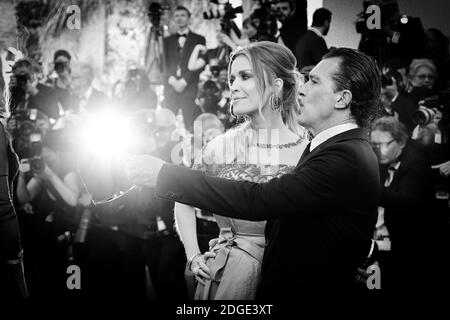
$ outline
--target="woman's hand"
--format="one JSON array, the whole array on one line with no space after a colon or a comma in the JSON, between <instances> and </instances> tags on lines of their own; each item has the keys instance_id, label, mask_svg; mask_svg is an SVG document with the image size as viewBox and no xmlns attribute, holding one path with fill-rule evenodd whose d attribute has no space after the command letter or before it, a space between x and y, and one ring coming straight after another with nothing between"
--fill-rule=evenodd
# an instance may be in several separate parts
<instances>
[{"instance_id":1,"label":"woman's hand","mask_svg":"<svg viewBox=\"0 0 450 320\"><path fill-rule=\"evenodd\" d=\"M210 269L207 267L206 262L209 258L213 258L217 255L216 254L212 252L206 252L205 254L201 255L197 255L193 260L191 264L191 270L195 276L195 279L200 283L204 285L205 284L204 280L210 280Z\"/></svg>"}]
</instances>

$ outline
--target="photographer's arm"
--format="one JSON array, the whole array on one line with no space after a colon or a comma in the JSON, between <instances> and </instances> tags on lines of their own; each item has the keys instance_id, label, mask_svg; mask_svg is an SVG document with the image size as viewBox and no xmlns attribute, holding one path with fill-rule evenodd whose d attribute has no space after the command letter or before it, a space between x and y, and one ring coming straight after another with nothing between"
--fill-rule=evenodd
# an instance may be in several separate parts
<instances>
[{"instance_id":1,"label":"photographer's arm","mask_svg":"<svg viewBox=\"0 0 450 320\"><path fill-rule=\"evenodd\" d=\"M65 176L63 181L52 171L48 168L49 172L48 179L53 186L65 202L70 206L75 207L77 204L81 189L80 183L77 176L75 172L70 172Z\"/></svg>"},{"instance_id":2,"label":"photographer's arm","mask_svg":"<svg viewBox=\"0 0 450 320\"><path fill-rule=\"evenodd\" d=\"M37 179L34 177L29 180L28 184L26 183L25 174L24 172L20 172L18 177L17 188L16 193L19 204L22 205L29 202L33 200L41 190L41 187Z\"/></svg>"}]
</instances>

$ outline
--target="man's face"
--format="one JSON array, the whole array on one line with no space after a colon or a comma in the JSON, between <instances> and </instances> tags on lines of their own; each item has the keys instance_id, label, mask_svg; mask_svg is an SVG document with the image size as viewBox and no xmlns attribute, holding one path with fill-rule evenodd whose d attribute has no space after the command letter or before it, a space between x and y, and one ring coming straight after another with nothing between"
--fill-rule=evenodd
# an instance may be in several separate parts
<instances>
[{"instance_id":1,"label":"man's face","mask_svg":"<svg viewBox=\"0 0 450 320\"><path fill-rule=\"evenodd\" d=\"M300 95L299 102L300 106L299 110L300 112L298 120L301 125L305 126L308 130L312 129L313 133L323 130L323 128L331 119L335 111L335 107L338 97L335 91L335 84L331 76L338 71L340 63L339 58L331 58L323 60L313 68L309 74L309 80L299 88Z\"/></svg>"},{"instance_id":2,"label":"man's face","mask_svg":"<svg viewBox=\"0 0 450 320\"><path fill-rule=\"evenodd\" d=\"M186 28L189 24L190 19L188 14L189 13L184 10L176 10L174 14L174 21L178 28L181 29Z\"/></svg>"},{"instance_id":3,"label":"man's face","mask_svg":"<svg viewBox=\"0 0 450 320\"><path fill-rule=\"evenodd\" d=\"M430 88L434 85L435 77L435 76L432 70L425 66L419 68L418 69L415 75L412 79L411 82L414 88L415 87L425 87Z\"/></svg>"},{"instance_id":4,"label":"man's face","mask_svg":"<svg viewBox=\"0 0 450 320\"><path fill-rule=\"evenodd\" d=\"M276 4L276 8L280 13L280 20L283 21L292 14L292 11L290 5L288 1L283 1Z\"/></svg>"},{"instance_id":5,"label":"man's face","mask_svg":"<svg viewBox=\"0 0 450 320\"><path fill-rule=\"evenodd\" d=\"M401 154L404 147L404 144L397 142L392 136L390 132L386 131L375 130L371 132L371 143L374 150L377 155L379 163L382 165L388 165L397 161L397 160Z\"/></svg>"},{"instance_id":6,"label":"man's face","mask_svg":"<svg viewBox=\"0 0 450 320\"><path fill-rule=\"evenodd\" d=\"M230 72L229 81L233 111L237 115L250 115L259 111L259 107L261 106L261 100L267 101L268 97L267 92L262 100L255 77L251 63L246 56L242 55L236 57L232 64Z\"/></svg>"}]
</instances>

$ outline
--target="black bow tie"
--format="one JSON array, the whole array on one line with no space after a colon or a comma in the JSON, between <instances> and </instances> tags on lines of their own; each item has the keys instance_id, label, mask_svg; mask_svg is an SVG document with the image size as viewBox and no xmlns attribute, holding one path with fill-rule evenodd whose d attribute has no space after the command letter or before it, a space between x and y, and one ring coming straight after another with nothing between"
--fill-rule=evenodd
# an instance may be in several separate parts
<instances>
[{"instance_id":1,"label":"black bow tie","mask_svg":"<svg viewBox=\"0 0 450 320\"><path fill-rule=\"evenodd\" d=\"M178 33L177 32L177 36L178 38L183 37L187 37L187 33L182 34Z\"/></svg>"}]
</instances>

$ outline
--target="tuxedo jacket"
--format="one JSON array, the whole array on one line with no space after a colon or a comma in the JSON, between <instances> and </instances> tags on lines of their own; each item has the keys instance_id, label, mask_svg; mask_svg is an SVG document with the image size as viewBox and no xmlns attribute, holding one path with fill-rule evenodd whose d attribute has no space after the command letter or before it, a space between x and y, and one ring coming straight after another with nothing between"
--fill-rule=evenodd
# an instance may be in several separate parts
<instances>
[{"instance_id":1,"label":"tuxedo jacket","mask_svg":"<svg viewBox=\"0 0 450 320\"><path fill-rule=\"evenodd\" d=\"M299 68L300 69L307 66L315 65L320 62L322 58L328 51L327 45L324 39L312 31L309 30L301 36L296 45L295 52Z\"/></svg>"},{"instance_id":2,"label":"tuxedo jacket","mask_svg":"<svg viewBox=\"0 0 450 320\"><path fill-rule=\"evenodd\" d=\"M211 211L224 216L255 221L268 220L266 228L266 247L263 260L261 277L257 297L261 299L293 299L312 291L317 292L341 291L353 288L357 266L362 264L368 255L377 217L377 209L379 193L379 171L377 158L368 142L366 130L358 128L337 135L316 147L313 151L301 159L292 172L264 183L257 183L229 180L206 176L201 172L171 165L164 165L158 176L156 191L158 196Z\"/></svg>"},{"instance_id":3,"label":"tuxedo jacket","mask_svg":"<svg viewBox=\"0 0 450 320\"><path fill-rule=\"evenodd\" d=\"M169 90L169 95L172 91L175 92L171 86L167 82L170 76L177 78L176 74L178 65L181 71L181 78L185 79L187 83L187 86L184 91L195 88L195 92L198 85L199 74L201 70L195 71L189 71L187 67L188 65L189 59L195 46L199 44L205 45L205 38L198 34L189 31L184 45L180 52L177 33L164 38L165 69L166 78L165 79L166 90Z\"/></svg>"}]
</instances>

